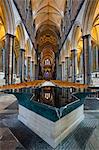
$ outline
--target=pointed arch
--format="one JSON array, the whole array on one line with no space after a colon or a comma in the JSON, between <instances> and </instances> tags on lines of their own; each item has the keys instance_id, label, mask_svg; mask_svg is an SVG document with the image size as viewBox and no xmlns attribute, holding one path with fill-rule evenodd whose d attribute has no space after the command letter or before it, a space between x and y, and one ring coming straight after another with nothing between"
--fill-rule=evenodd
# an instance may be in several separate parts
<instances>
[{"instance_id":1,"label":"pointed arch","mask_svg":"<svg viewBox=\"0 0 99 150\"><path fill-rule=\"evenodd\" d=\"M90 34L91 32L93 21L96 8L98 4L99 0L91 0L93 1L88 0L86 4L86 6L83 17L83 35Z\"/></svg>"},{"instance_id":2,"label":"pointed arch","mask_svg":"<svg viewBox=\"0 0 99 150\"><path fill-rule=\"evenodd\" d=\"M82 36L82 28L79 22L76 22L73 28L72 37L71 42L72 40L72 49L76 49L77 48L77 44L79 40Z\"/></svg>"},{"instance_id":3,"label":"pointed arch","mask_svg":"<svg viewBox=\"0 0 99 150\"><path fill-rule=\"evenodd\" d=\"M30 40L28 38L25 45L25 57L30 56L31 56L31 49Z\"/></svg>"},{"instance_id":4,"label":"pointed arch","mask_svg":"<svg viewBox=\"0 0 99 150\"><path fill-rule=\"evenodd\" d=\"M70 39L67 39L66 42L66 56L69 56L71 52L72 46Z\"/></svg>"},{"instance_id":5,"label":"pointed arch","mask_svg":"<svg viewBox=\"0 0 99 150\"><path fill-rule=\"evenodd\" d=\"M3 14L2 15L4 16L2 16L5 28L6 33L8 33L13 34L14 32L14 27L15 23L13 11L11 1L5 0L0 0L0 9L2 10Z\"/></svg>"},{"instance_id":6,"label":"pointed arch","mask_svg":"<svg viewBox=\"0 0 99 150\"><path fill-rule=\"evenodd\" d=\"M16 27L15 33L15 37L16 35L18 40L19 40L20 44L20 48L25 49L25 35L22 23L19 23Z\"/></svg>"}]
</instances>

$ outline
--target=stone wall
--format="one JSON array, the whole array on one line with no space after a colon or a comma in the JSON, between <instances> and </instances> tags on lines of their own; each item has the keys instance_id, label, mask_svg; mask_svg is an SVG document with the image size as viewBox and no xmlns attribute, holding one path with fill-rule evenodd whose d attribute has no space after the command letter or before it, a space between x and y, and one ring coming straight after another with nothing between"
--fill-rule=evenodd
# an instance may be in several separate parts
<instances>
[{"instance_id":1,"label":"stone wall","mask_svg":"<svg viewBox=\"0 0 99 150\"><path fill-rule=\"evenodd\" d=\"M63 42L65 39L69 31L69 30L73 24L75 20L76 16L78 13L85 0L69 0L67 3L66 7L64 13L65 11L64 17L62 22L62 26L61 31L62 31L61 36L61 43L63 43ZM35 36L34 38L35 34L35 28L33 24L33 20L32 11L31 1L21 0L14 0L14 2L21 16L23 22L31 39L33 43L33 46L35 42L34 40ZM60 44L60 48L61 48L62 44Z\"/></svg>"},{"instance_id":2,"label":"stone wall","mask_svg":"<svg viewBox=\"0 0 99 150\"><path fill-rule=\"evenodd\" d=\"M70 134L84 118L83 107L83 105L80 106L68 114L63 117L59 120L55 122L49 120L28 109L21 105L19 105L19 112L18 119L34 132L38 135L51 146L54 148L56 148L64 138Z\"/></svg>"},{"instance_id":3,"label":"stone wall","mask_svg":"<svg viewBox=\"0 0 99 150\"><path fill-rule=\"evenodd\" d=\"M31 1L21 0L14 0L14 3L17 8L23 22L29 35L31 40L34 46L34 40L33 42L34 36L34 32L33 21L32 10Z\"/></svg>"},{"instance_id":4,"label":"stone wall","mask_svg":"<svg viewBox=\"0 0 99 150\"><path fill-rule=\"evenodd\" d=\"M77 15L79 12L85 0L69 0L67 3L66 7L64 13L65 11L63 22L62 32L61 35L62 35L61 40L61 42L63 45L64 41L65 41L70 29L74 23L75 20ZM60 50L62 46L62 45L60 45Z\"/></svg>"}]
</instances>

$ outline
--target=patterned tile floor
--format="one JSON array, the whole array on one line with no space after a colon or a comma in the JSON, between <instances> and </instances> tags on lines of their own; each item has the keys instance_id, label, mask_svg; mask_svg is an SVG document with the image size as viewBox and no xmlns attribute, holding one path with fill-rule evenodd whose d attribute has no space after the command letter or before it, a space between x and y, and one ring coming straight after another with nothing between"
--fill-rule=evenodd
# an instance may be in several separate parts
<instances>
[{"instance_id":1,"label":"patterned tile floor","mask_svg":"<svg viewBox=\"0 0 99 150\"><path fill-rule=\"evenodd\" d=\"M24 125L19 121L18 121L17 117L18 113L16 112L15 101L15 103L14 103L8 107L7 106L6 112L4 109L4 111L2 110L0 114L0 150L54 150L54 149L50 147L50 146L34 133L30 130ZM89 112L85 112L85 118L71 134L69 134L55 150L99 150L99 112L95 112L87 111ZM15 107L15 112L14 110ZM12 110L13 108L13 112Z\"/></svg>"},{"instance_id":2,"label":"patterned tile floor","mask_svg":"<svg viewBox=\"0 0 99 150\"><path fill-rule=\"evenodd\" d=\"M99 110L99 100L95 99L91 99L87 98L85 101L85 109L88 110Z\"/></svg>"},{"instance_id":3,"label":"patterned tile floor","mask_svg":"<svg viewBox=\"0 0 99 150\"><path fill-rule=\"evenodd\" d=\"M4 128L0 128L0 150L16 150L20 149L21 150L26 150L24 148L20 143L15 137L12 133L8 127L2 127Z\"/></svg>"}]
</instances>

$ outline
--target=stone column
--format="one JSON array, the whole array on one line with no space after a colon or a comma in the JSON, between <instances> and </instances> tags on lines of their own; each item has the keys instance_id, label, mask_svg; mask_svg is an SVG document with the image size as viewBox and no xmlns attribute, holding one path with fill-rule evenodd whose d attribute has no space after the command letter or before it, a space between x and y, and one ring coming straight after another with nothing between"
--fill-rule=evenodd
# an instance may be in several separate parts
<instances>
[{"instance_id":1,"label":"stone column","mask_svg":"<svg viewBox=\"0 0 99 150\"><path fill-rule=\"evenodd\" d=\"M2 71L5 72L5 49L3 47L2 52Z\"/></svg>"},{"instance_id":2,"label":"stone column","mask_svg":"<svg viewBox=\"0 0 99 150\"><path fill-rule=\"evenodd\" d=\"M34 71L33 73L34 65L34 61L32 60L30 60L30 80L33 80Z\"/></svg>"},{"instance_id":3,"label":"stone column","mask_svg":"<svg viewBox=\"0 0 99 150\"><path fill-rule=\"evenodd\" d=\"M3 70L3 49L0 48L0 72L4 71Z\"/></svg>"},{"instance_id":4,"label":"stone column","mask_svg":"<svg viewBox=\"0 0 99 150\"><path fill-rule=\"evenodd\" d=\"M72 82L72 61L70 56L69 61L69 81Z\"/></svg>"},{"instance_id":5,"label":"stone column","mask_svg":"<svg viewBox=\"0 0 99 150\"><path fill-rule=\"evenodd\" d=\"M59 79L58 76L58 72L59 66L58 68L59 62L59 58L60 57L56 56L56 79L58 80Z\"/></svg>"},{"instance_id":6,"label":"stone column","mask_svg":"<svg viewBox=\"0 0 99 150\"><path fill-rule=\"evenodd\" d=\"M66 59L64 62L64 80L66 80Z\"/></svg>"},{"instance_id":7,"label":"stone column","mask_svg":"<svg viewBox=\"0 0 99 150\"><path fill-rule=\"evenodd\" d=\"M56 79L58 80L62 80L62 67L60 63L59 65L59 54L57 54L56 57Z\"/></svg>"},{"instance_id":8,"label":"stone column","mask_svg":"<svg viewBox=\"0 0 99 150\"><path fill-rule=\"evenodd\" d=\"M31 78L33 81L33 73L34 75L33 71L34 67L34 62L35 61L31 60Z\"/></svg>"},{"instance_id":9,"label":"stone column","mask_svg":"<svg viewBox=\"0 0 99 150\"><path fill-rule=\"evenodd\" d=\"M5 84L12 84L13 82L13 62L14 48L14 37L16 36L7 33L6 35L5 42Z\"/></svg>"},{"instance_id":10,"label":"stone column","mask_svg":"<svg viewBox=\"0 0 99 150\"><path fill-rule=\"evenodd\" d=\"M24 75L26 81L27 79L27 57L25 57L25 62Z\"/></svg>"},{"instance_id":11,"label":"stone column","mask_svg":"<svg viewBox=\"0 0 99 150\"><path fill-rule=\"evenodd\" d=\"M20 57L19 55L17 62L17 74L16 74L19 79L20 75Z\"/></svg>"},{"instance_id":12,"label":"stone column","mask_svg":"<svg viewBox=\"0 0 99 150\"><path fill-rule=\"evenodd\" d=\"M62 65L62 80L65 80L65 62L63 60Z\"/></svg>"},{"instance_id":13,"label":"stone column","mask_svg":"<svg viewBox=\"0 0 99 150\"><path fill-rule=\"evenodd\" d=\"M35 61L33 64L34 68L33 66L33 80L35 80L35 75L36 77L35 70Z\"/></svg>"},{"instance_id":14,"label":"stone column","mask_svg":"<svg viewBox=\"0 0 99 150\"><path fill-rule=\"evenodd\" d=\"M69 57L67 57L69 56L65 57L65 61L66 73L66 79L68 82L69 74Z\"/></svg>"},{"instance_id":15,"label":"stone column","mask_svg":"<svg viewBox=\"0 0 99 150\"><path fill-rule=\"evenodd\" d=\"M38 80L39 68L37 64L35 64L35 80Z\"/></svg>"},{"instance_id":16,"label":"stone column","mask_svg":"<svg viewBox=\"0 0 99 150\"><path fill-rule=\"evenodd\" d=\"M86 35L82 37L83 39L83 66L84 80L84 84L90 84L91 82L91 68L92 64L91 63L92 59L91 52L91 35Z\"/></svg>"},{"instance_id":17,"label":"stone column","mask_svg":"<svg viewBox=\"0 0 99 150\"><path fill-rule=\"evenodd\" d=\"M96 71L99 71L99 51L97 45L96 48Z\"/></svg>"},{"instance_id":18,"label":"stone column","mask_svg":"<svg viewBox=\"0 0 99 150\"><path fill-rule=\"evenodd\" d=\"M76 82L76 76L77 62L77 51L78 50L74 49L72 51L71 49L72 61L72 82Z\"/></svg>"},{"instance_id":19,"label":"stone column","mask_svg":"<svg viewBox=\"0 0 99 150\"><path fill-rule=\"evenodd\" d=\"M13 59L13 74L17 73L16 72L15 59L15 54L14 52Z\"/></svg>"},{"instance_id":20,"label":"stone column","mask_svg":"<svg viewBox=\"0 0 99 150\"><path fill-rule=\"evenodd\" d=\"M39 62L40 64L40 55L37 51L35 59L36 60L35 69L35 80L38 80L39 78L39 71L40 67L39 69L40 65Z\"/></svg>"},{"instance_id":21,"label":"stone column","mask_svg":"<svg viewBox=\"0 0 99 150\"><path fill-rule=\"evenodd\" d=\"M30 79L30 70L31 66L30 68L31 64L30 65L31 61L31 58L32 57L28 56L27 61L27 76L29 81Z\"/></svg>"},{"instance_id":22,"label":"stone column","mask_svg":"<svg viewBox=\"0 0 99 150\"><path fill-rule=\"evenodd\" d=\"M83 72L83 57L82 53L81 53L80 66L80 74L84 73Z\"/></svg>"},{"instance_id":23,"label":"stone column","mask_svg":"<svg viewBox=\"0 0 99 150\"><path fill-rule=\"evenodd\" d=\"M31 61L32 65L32 80L35 80L35 65L33 60Z\"/></svg>"},{"instance_id":24,"label":"stone column","mask_svg":"<svg viewBox=\"0 0 99 150\"><path fill-rule=\"evenodd\" d=\"M25 50L24 49L20 49L20 64L19 62L20 70L20 82L23 82L24 80L24 71L25 59Z\"/></svg>"}]
</instances>

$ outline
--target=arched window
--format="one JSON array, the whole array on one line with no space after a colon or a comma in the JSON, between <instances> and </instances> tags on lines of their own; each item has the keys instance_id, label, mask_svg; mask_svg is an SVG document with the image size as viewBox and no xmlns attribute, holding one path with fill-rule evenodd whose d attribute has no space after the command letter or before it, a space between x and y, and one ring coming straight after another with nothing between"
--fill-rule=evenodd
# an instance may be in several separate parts
<instances>
[{"instance_id":1,"label":"arched window","mask_svg":"<svg viewBox=\"0 0 99 150\"><path fill-rule=\"evenodd\" d=\"M51 93L45 93L45 99L47 99L47 100L51 98Z\"/></svg>"},{"instance_id":2,"label":"arched window","mask_svg":"<svg viewBox=\"0 0 99 150\"><path fill-rule=\"evenodd\" d=\"M5 62L4 56L5 58L5 51L4 46L5 48L4 44L5 46L5 30L3 21L0 15L0 72L3 72L4 70L4 62L5 64L4 60Z\"/></svg>"},{"instance_id":3,"label":"arched window","mask_svg":"<svg viewBox=\"0 0 99 150\"><path fill-rule=\"evenodd\" d=\"M44 63L46 65L50 65L51 63L49 59L46 59Z\"/></svg>"}]
</instances>

